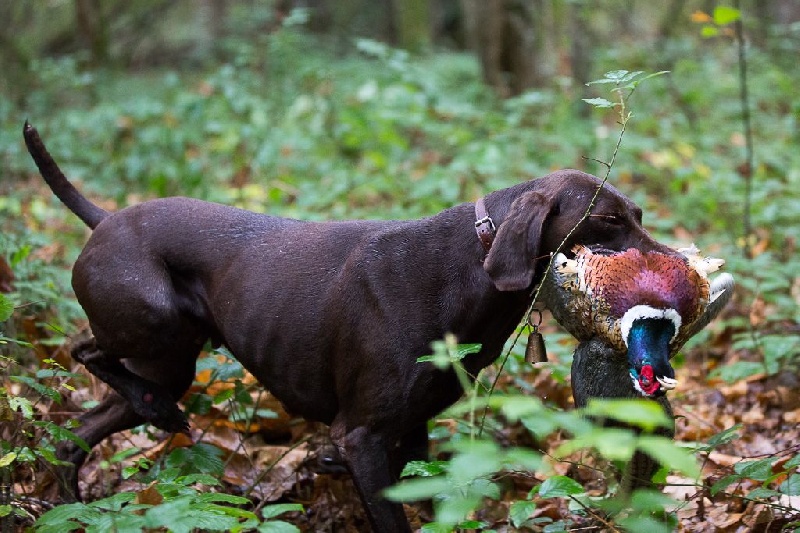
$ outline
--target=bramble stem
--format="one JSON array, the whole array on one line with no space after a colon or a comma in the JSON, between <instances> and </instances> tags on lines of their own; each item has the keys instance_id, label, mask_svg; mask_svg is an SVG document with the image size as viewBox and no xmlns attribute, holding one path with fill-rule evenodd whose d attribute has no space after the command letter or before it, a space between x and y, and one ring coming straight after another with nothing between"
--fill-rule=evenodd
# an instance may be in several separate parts
<instances>
[{"instance_id":1,"label":"bramble stem","mask_svg":"<svg viewBox=\"0 0 800 533\"><path fill-rule=\"evenodd\" d=\"M555 252L551 254L543 277L533 292L532 300L524 316L521 327L517 327L517 333L501 362L495 378L488 391L489 397L493 394L502 372L513 349L519 340L528 322L528 318L538 299L544 283L552 268L556 256L580 225L590 214L601 191L607 182L620 149L628 121L632 118L632 113L627 111L626 102L635 91L637 85L633 85L627 94L623 96L623 91L619 86L614 90L619 96L619 101L617 105L619 117L620 132L609 162L597 159L587 158L601 164L606 167L606 171L596 191L582 217L570 230L558 246ZM482 434L488 410L487 405L482 416L478 436Z\"/></svg>"}]
</instances>

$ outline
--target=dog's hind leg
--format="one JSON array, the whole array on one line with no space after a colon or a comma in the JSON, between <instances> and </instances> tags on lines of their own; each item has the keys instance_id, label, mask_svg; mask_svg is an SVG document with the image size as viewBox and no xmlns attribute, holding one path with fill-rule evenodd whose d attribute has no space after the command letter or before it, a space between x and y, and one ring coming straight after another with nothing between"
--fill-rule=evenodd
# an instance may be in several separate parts
<instances>
[{"instance_id":1,"label":"dog's hind leg","mask_svg":"<svg viewBox=\"0 0 800 533\"><path fill-rule=\"evenodd\" d=\"M175 403L181 396L175 397L162 385L137 375L124 366L119 359L108 356L97 345L94 338L77 346L72 353L73 358L84 365L88 371L109 385L120 395L129 402L134 412L148 422L160 429L171 432L182 432L188 430L188 423L183 413Z\"/></svg>"},{"instance_id":2,"label":"dog's hind leg","mask_svg":"<svg viewBox=\"0 0 800 533\"><path fill-rule=\"evenodd\" d=\"M170 432L181 432L187 429L186 418L176 403L191 383L194 372L194 362L204 343L213 333L204 314L202 290L192 278L185 279L170 271L161 260L119 246L112 238L113 231L103 233L99 227L76 263L73 273L73 287L81 305L87 313L94 338L79 344L72 350L72 356L129 402L134 412L153 425ZM127 229L124 225L114 229Z\"/></svg>"},{"instance_id":3,"label":"dog's hind leg","mask_svg":"<svg viewBox=\"0 0 800 533\"><path fill-rule=\"evenodd\" d=\"M185 428L185 417L175 404L189 388L195 375L195 361L200 348L193 346L184 346L184 350L171 358L158 360L126 360L124 365L118 361L94 363L101 367L101 373L112 367L110 381L121 381L128 391L156 390L158 396L150 405L170 402L169 413L174 409L180 415L181 431ZM132 428L149 421L131 402L116 391L112 391L98 405L78 418L79 425L73 432L84 440L90 449L107 437L117 432ZM61 498L66 501L79 500L78 483L78 471L89 453L71 441L62 441L57 448L57 457L73 464L57 468L56 474L59 480ZM93 353L93 340L77 347L85 357L99 357L99 353Z\"/></svg>"}]
</instances>

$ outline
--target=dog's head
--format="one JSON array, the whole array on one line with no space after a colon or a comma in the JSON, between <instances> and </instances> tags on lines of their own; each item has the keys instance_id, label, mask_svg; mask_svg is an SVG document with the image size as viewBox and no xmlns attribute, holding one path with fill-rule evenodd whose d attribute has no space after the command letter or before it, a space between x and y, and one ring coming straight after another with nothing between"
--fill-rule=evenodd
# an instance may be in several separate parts
<instances>
[{"instance_id":1,"label":"dog's head","mask_svg":"<svg viewBox=\"0 0 800 533\"><path fill-rule=\"evenodd\" d=\"M642 225L642 210L632 201L609 184L603 184L597 177L575 170L562 170L519 186L497 192L487 198L487 206L491 212L496 210L497 233L483 266L497 288L502 291L515 291L528 289L543 273L551 253L558 251L569 252L575 244L580 244L617 251L636 248L642 251L660 251L664 253L673 253L670 249L654 240ZM594 197L594 204L588 216L582 220Z\"/></svg>"}]
</instances>

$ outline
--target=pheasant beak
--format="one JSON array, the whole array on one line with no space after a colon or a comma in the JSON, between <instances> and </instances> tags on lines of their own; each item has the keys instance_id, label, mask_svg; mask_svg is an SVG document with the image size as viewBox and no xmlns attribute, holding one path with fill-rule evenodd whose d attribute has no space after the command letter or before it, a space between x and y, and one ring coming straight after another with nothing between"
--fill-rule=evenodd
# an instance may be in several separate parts
<instances>
[{"instance_id":1,"label":"pheasant beak","mask_svg":"<svg viewBox=\"0 0 800 533\"><path fill-rule=\"evenodd\" d=\"M658 382L664 390L671 390L677 388L678 381L674 379L666 377L660 378L662 377L656 377Z\"/></svg>"},{"instance_id":2,"label":"pheasant beak","mask_svg":"<svg viewBox=\"0 0 800 533\"><path fill-rule=\"evenodd\" d=\"M670 343L674 337L678 326L667 311L651 309L659 313L650 312L639 313L639 317L627 320L623 318L623 331L626 342L630 373L634 388L644 397L654 397L663 396L668 391L677 388L674 370L669 363Z\"/></svg>"}]
</instances>

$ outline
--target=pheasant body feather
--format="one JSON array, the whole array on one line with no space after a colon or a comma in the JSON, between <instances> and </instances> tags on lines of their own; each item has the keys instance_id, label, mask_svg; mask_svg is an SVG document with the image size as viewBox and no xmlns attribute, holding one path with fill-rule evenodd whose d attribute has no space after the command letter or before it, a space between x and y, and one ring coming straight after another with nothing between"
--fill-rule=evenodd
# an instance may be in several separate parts
<instances>
[{"instance_id":1,"label":"pheasant body feather","mask_svg":"<svg viewBox=\"0 0 800 533\"><path fill-rule=\"evenodd\" d=\"M635 388L645 395L652 395L675 386L674 373L668 360L695 331L693 327L701 318L711 302L720 294L732 286L732 278L726 274L724 287L713 290L707 274L716 270L723 264L722 260L702 257L695 246L681 250L685 255L645 252L635 249L612 253L596 253L587 247L578 245L573 250L575 258L569 259L561 253L556 257L554 269L558 288L567 293L567 311L578 320L588 325L593 334L603 338L617 350L628 354Z\"/></svg>"}]
</instances>

